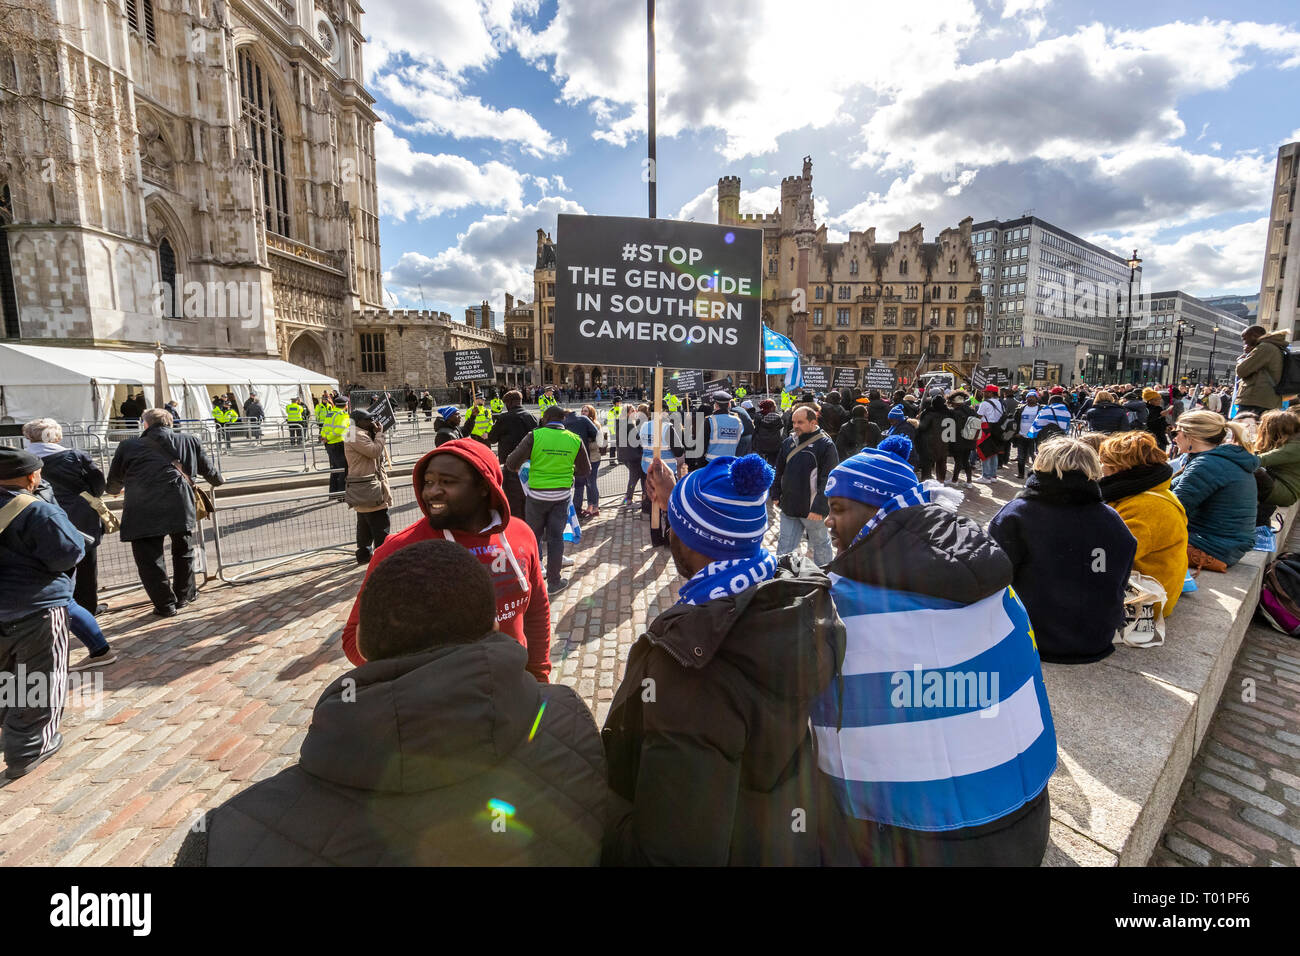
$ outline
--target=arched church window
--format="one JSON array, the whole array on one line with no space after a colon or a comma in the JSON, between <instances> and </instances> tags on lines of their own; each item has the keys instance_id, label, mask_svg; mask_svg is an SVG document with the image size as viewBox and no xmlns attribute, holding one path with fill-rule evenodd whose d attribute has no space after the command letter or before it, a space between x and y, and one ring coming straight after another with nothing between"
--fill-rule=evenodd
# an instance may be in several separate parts
<instances>
[{"instance_id":1,"label":"arched church window","mask_svg":"<svg viewBox=\"0 0 1300 956\"><path fill-rule=\"evenodd\" d=\"M241 111L247 125L255 173L261 184L265 224L268 231L291 237L288 176L284 127L273 90L261 66L246 48L239 51L238 58L240 85Z\"/></svg>"},{"instance_id":2,"label":"arched church window","mask_svg":"<svg viewBox=\"0 0 1300 956\"><path fill-rule=\"evenodd\" d=\"M164 288L164 317L176 317L176 303L181 300L176 287L177 270L175 252L168 238L164 236L158 244L158 251L160 280Z\"/></svg>"}]
</instances>

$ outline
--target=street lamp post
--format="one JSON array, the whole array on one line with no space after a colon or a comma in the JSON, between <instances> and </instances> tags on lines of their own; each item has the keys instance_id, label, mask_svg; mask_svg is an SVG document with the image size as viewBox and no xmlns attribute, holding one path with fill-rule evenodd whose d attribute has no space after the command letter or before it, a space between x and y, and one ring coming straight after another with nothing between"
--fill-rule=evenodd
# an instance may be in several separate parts
<instances>
[{"instance_id":1,"label":"street lamp post","mask_svg":"<svg viewBox=\"0 0 1300 956\"><path fill-rule=\"evenodd\" d=\"M1207 377L1207 381L1210 385L1214 385L1214 373L1215 353L1217 345L1217 338L1220 328L1216 325L1213 329L1213 334L1211 352Z\"/></svg>"},{"instance_id":2,"label":"street lamp post","mask_svg":"<svg viewBox=\"0 0 1300 956\"><path fill-rule=\"evenodd\" d=\"M1128 336L1130 324L1132 317L1132 288L1136 269L1143 261L1136 255L1138 250L1134 249L1132 257L1126 263L1130 269L1127 308L1124 318L1119 358L1119 367L1118 372L1122 383L1127 370L1126 365Z\"/></svg>"},{"instance_id":3,"label":"street lamp post","mask_svg":"<svg viewBox=\"0 0 1300 956\"><path fill-rule=\"evenodd\" d=\"M1177 321L1176 326L1176 339L1173 366L1173 373L1171 379L1171 384L1177 386L1179 381L1178 374L1183 340L1187 323L1185 319L1180 317ZM1194 336L1195 330L1194 325L1190 331L1185 332L1189 337Z\"/></svg>"}]
</instances>

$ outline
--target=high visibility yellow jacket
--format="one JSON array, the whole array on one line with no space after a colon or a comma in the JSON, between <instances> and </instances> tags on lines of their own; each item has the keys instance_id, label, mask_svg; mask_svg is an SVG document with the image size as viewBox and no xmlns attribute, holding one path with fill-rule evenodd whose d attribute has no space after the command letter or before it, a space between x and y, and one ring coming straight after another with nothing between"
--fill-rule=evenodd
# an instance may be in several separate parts
<instances>
[{"instance_id":1,"label":"high visibility yellow jacket","mask_svg":"<svg viewBox=\"0 0 1300 956\"><path fill-rule=\"evenodd\" d=\"M291 423L302 423L306 412L306 407L296 401L292 401L284 407L287 421Z\"/></svg>"},{"instance_id":2,"label":"high visibility yellow jacket","mask_svg":"<svg viewBox=\"0 0 1300 956\"><path fill-rule=\"evenodd\" d=\"M485 406L478 408L471 431L471 436L480 436L485 438L490 431L493 423L493 416L491 411ZM468 420L468 415L473 411L473 407L465 413L465 419Z\"/></svg>"},{"instance_id":3,"label":"high visibility yellow jacket","mask_svg":"<svg viewBox=\"0 0 1300 956\"><path fill-rule=\"evenodd\" d=\"M321 424L320 434L327 444L335 444L343 441L345 437L350 424L350 417L344 409L333 408Z\"/></svg>"}]
</instances>

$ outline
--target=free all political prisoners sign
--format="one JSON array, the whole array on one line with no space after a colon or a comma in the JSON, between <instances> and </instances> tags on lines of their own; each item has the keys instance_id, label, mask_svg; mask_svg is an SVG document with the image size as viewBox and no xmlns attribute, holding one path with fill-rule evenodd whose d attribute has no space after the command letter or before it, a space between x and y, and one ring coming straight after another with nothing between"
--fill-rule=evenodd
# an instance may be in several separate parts
<instances>
[{"instance_id":1,"label":"free all political prisoners sign","mask_svg":"<svg viewBox=\"0 0 1300 956\"><path fill-rule=\"evenodd\" d=\"M559 215L556 240L555 361L573 364L757 371L761 365L761 230L654 219Z\"/></svg>"},{"instance_id":2,"label":"free all political prisoners sign","mask_svg":"<svg viewBox=\"0 0 1300 956\"><path fill-rule=\"evenodd\" d=\"M444 352L447 383L453 383L475 381L492 381L495 377L490 347L450 351Z\"/></svg>"}]
</instances>

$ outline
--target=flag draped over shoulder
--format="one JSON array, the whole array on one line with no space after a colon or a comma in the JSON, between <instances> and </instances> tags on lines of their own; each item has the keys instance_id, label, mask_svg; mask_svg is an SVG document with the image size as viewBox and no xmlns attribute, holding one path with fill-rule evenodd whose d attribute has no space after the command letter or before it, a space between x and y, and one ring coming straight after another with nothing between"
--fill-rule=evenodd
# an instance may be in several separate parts
<instances>
[{"instance_id":1,"label":"flag draped over shoulder","mask_svg":"<svg viewBox=\"0 0 1300 956\"><path fill-rule=\"evenodd\" d=\"M785 388L788 390L802 386L801 360L797 349L789 339L764 326L763 331L763 339L765 371L767 375L785 375Z\"/></svg>"}]
</instances>

